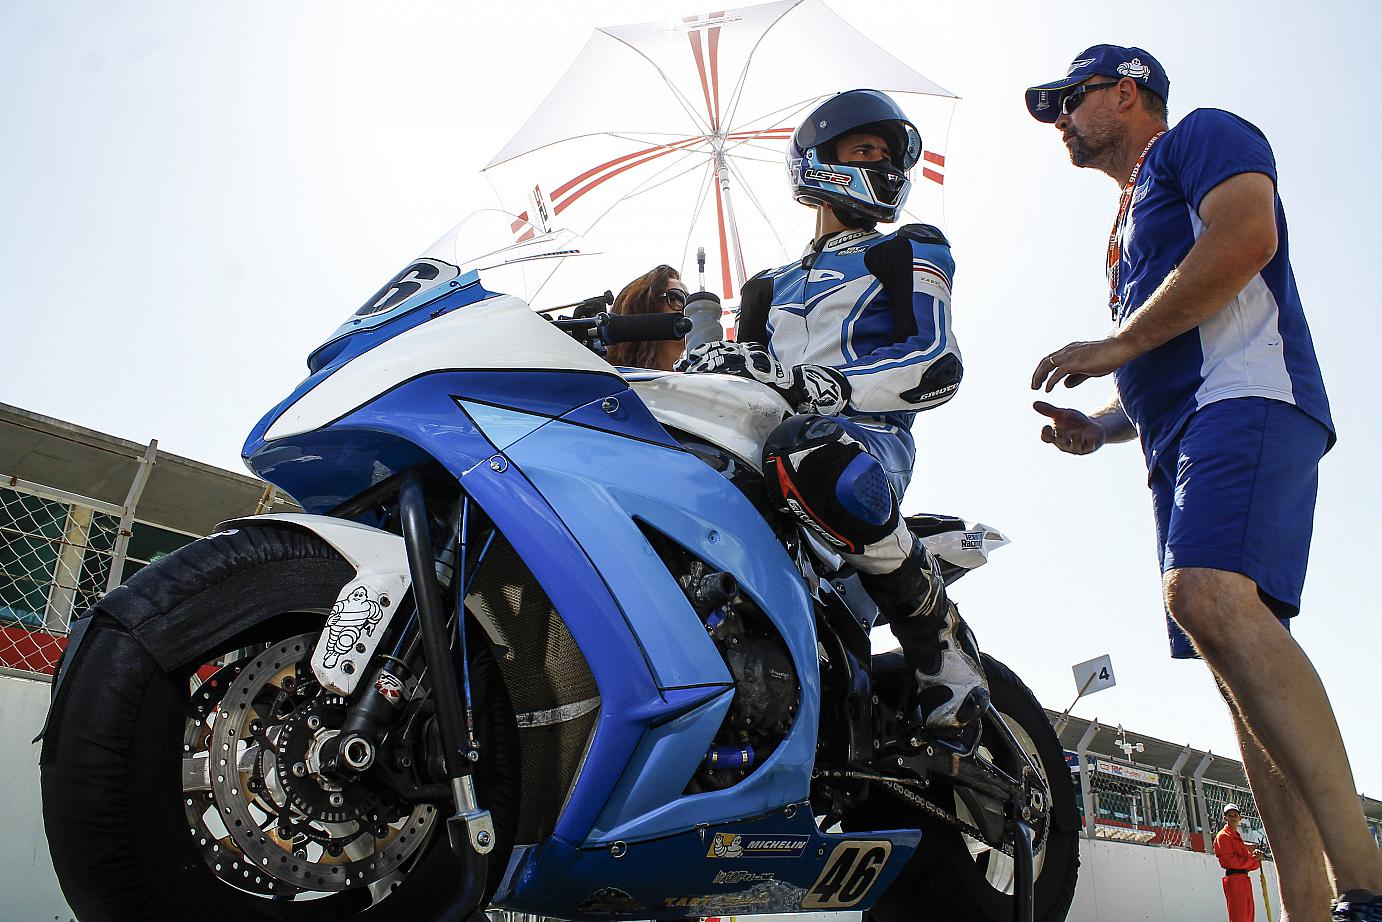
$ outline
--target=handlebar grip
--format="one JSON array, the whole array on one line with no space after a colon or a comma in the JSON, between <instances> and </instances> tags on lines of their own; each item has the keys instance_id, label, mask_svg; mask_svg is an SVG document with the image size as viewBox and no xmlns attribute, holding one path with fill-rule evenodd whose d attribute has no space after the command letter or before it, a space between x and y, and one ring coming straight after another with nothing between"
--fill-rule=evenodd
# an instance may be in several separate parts
<instances>
[{"instance_id":1,"label":"handlebar grip","mask_svg":"<svg viewBox=\"0 0 1382 922\"><path fill-rule=\"evenodd\" d=\"M622 342L680 340L692 329L692 321L679 314L663 313L659 314L625 315L603 314L604 322L601 326L601 338L607 345Z\"/></svg>"}]
</instances>

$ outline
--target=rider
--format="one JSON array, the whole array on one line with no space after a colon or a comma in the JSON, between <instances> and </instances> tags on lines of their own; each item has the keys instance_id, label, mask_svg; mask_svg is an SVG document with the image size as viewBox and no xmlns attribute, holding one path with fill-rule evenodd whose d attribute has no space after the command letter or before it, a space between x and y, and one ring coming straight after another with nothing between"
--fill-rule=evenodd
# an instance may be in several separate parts
<instances>
[{"instance_id":1,"label":"rider","mask_svg":"<svg viewBox=\"0 0 1382 922\"><path fill-rule=\"evenodd\" d=\"M875 224L896 221L911 185L907 175L922 154L920 134L892 99L877 90L860 89L841 93L819 104L795 131L786 160L795 200L817 210L815 239L802 260L760 273L743 286L736 342L714 342L693 349L681 366L687 371L728 373L756 379L777 389L796 410L766 440L762 464L770 495L781 509L792 513L854 566L900 643L907 662L917 673L920 716L929 730L944 734L965 728L986 709L989 697L973 636L946 595L938 563L913 536L900 515L899 502L911 478L916 453L910 427L916 412L946 403L958 388L963 368L949 320L954 263L947 240L936 227L911 223L884 234Z\"/></svg>"}]
</instances>

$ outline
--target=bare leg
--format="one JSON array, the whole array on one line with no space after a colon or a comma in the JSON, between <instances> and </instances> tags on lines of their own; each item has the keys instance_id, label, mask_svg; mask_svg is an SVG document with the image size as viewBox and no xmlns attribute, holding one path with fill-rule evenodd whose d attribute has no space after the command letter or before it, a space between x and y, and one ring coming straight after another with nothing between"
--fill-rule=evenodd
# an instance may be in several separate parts
<instances>
[{"instance_id":1,"label":"bare leg","mask_svg":"<svg viewBox=\"0 0 1382 922\"><path fill-rule=\"evenodd\" d=\"M1335 896L1325 867L1323 847L1318 831L1302 799L1270 761L1244 722L1237 703L1216 675L1216 680L1233 716L1245 768L1258 810L1267 829L1272 847L1282 900L1280 922L1327 922L1329 901Z\"/></svg>"},{"instance_id":2,"label":"bare leg","mask_svg":"<svg viewBox=\"0 0 1382 922\"><path fill-rule=\"evenodd\" d=\"M1361 888L1382 893L1382 856L1366 828L1346 752L1327 695L1309 659L1260 599L1254 582L1241 574L1202 568L1186 568L1169 571L1164 579L1167 606L1231 696L1251 738L1258 741L1266 764L1278 768L1282 781L1275 799L1269 793L1267 811L1282 814L1264 818L1273 844L1284 838L1273 824L1279 821L1296 830L1312 819L1334 875L1333 891Z\"/></svg>"}]
</instances>

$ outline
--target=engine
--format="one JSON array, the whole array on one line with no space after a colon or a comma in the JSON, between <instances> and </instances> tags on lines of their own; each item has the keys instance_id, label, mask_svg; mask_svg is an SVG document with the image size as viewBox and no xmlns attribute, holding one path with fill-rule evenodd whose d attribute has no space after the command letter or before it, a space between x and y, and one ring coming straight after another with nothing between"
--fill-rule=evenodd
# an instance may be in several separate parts
<instances>
[{"instance_id":1,"label":"engine","mask_svg":"<svg viewBox=\"0 0 1382 922\"><path fill-rule=\"evenodd\" d=\"M739 592L735 578L729 573L712 571L705 563L679 548L668 550L665 540L659 550L664 552L664 560L676 567L673 572L705 629L718 648L735 683L735 697L703 761L686 789L686 793L720 790L737 784L772 754L792 727L798 711L800 691L797 674L785 642L770 620L752 601Z\"/></svg>"}]
</instances>

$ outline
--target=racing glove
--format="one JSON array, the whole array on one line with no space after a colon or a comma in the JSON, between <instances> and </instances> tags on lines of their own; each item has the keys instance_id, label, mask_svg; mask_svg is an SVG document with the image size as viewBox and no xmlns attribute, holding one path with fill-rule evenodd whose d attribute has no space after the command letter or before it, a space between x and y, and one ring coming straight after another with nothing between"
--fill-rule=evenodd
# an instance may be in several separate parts
<instances>
[{"instance_id":1,"label":"racing glove","mask_svg":"<svg viewBox=\"0 0 1382 922\"><path fill-rule=\"evenodd\" d=\"M847 406L851 391L849 381L833 367L810 364L786 367L760 346L727 341L704 343L694 348L675 366L677 370L692 373L723 373L751 379L773 388L799 413L811 413L827 416L839 415Z\"/></svg>"}]
</instances>

